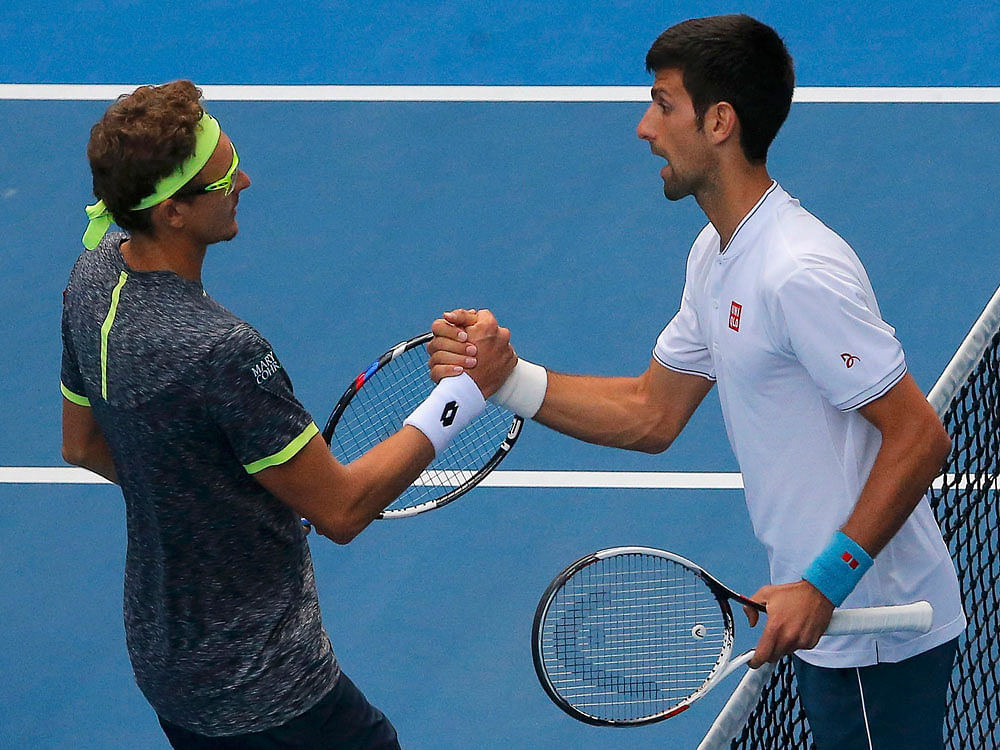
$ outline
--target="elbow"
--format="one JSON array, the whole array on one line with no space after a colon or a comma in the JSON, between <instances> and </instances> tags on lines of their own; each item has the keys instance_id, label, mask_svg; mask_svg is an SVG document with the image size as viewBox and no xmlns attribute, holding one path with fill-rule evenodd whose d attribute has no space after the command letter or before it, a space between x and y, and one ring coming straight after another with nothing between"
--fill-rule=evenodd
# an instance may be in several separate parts
<instances>
[{"instance_id":1,"label":"elbow","mask_svg":"<svg viewBox=\"0 0 1000 750\"><path fill-rule=\"evenodd\" d=\"M83 466L85 462L85 457L83 452L76 446L65 443L62 444L62 457L65 462L74 466Z\"/></svg>"},{"instance_id":2,"label":"elbow","mask_svg":"<svg viewBox=\"0 0 1000 750\"><path fill-rule=\"evenodd\" d=\"M932 462L939 472L945 465L952 449L952 439L941 423L937 422L932 441Z\"/></svg>"},{"instance_id":3,"label":"elbow","mask_svg":"<svg viewBox=\"0 0 1000 750\"><path fill-rule=\"evenodd\" d=\"M325 519L316 527L318 532L338 545L347 545L355 539L368 524L346 513L336 513Z\"/></svg>"},{"instance_id":4,"label":"elbow","mask_svg":"<svg viewBox=\"0 0 1000 750\"><path fill-rule=\"evenodd\" d=\"M631 449L649 454L657 454L662 453L670 447L677 436L679 431L672 425L667 417L664 416L658 419L650 421L641 432L627 447Z\"/></svg>"},{"instance_id":5,"label":"elbow","mask_svg":"<svg viewBox=\"0 0 1000 750\"><path fill-rule=\"evenodd\" d=\"M321 535L329 539L339 545L346 545L353 541L356 536L360 533L361 529L356 529L346 526L335 525L318 530Z\"/></svg>"},{"instance_id":6,"label":"elbow","mask_svg":"<svg viewBox=\"0 0 1000 750\"><path fill-rule=\"evenodd\" d=\"M653 455L662 453L668 449L673 441L673 436L667 436L653 435L644 437L642 440L633 445L633 449L642 452Z\"/></svg>"}]
</instances>

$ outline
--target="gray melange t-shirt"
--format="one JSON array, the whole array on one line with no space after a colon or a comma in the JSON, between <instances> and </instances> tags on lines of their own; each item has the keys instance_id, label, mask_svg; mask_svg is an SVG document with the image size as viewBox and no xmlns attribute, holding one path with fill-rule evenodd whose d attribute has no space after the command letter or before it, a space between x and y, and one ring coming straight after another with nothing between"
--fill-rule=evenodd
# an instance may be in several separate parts
<instances>
[{"instance_id":1,"label":"gray melange t-shirt","mask_svg":"<svg viewBox=\"0 0 1000 750\"><path fill-rule=\"evenodd\" d=\"M334 685L340 671L321 620L309 548L297 514L255 482L252 473L292 457L318 430L294 395L290 381L265 338L205 294L201 285L168 272L138 272L128 268L119 249L125 234L107 235L97 249L83 253L75 265L64 295L62 389L66 399L89 406L111 449L126 505L128 540L125 569L124 612L127 645L138 685L157 713L172 723L212 737L256 731L280 724L309 709Z\"/></svg>"}]
</instances>

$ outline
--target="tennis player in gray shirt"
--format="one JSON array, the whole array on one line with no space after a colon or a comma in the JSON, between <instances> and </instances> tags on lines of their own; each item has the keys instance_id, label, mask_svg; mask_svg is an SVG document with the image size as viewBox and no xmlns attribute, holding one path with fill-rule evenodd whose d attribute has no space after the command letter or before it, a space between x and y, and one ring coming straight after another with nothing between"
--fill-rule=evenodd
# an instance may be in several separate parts
<instances>
[{"instance_id":1,"label":"tennis player in gray shirt","mask_svg":"<svg viewBox=\"0 0 1000 750\"><path fill-rule=\"evenodd\" d=\"M309 548L299 517L309 517L321 534L347 544L420 474L441 446L474 417L514 366L502 336L477 348L496 350L498 364L443 381L448 397L467 415L449 426L418 419L346 467L332 457L310 415L296 399L288 376L266 338L208 296L200 280L207 247L237 235L236 208L241 192L251 185L232 142L202 106L200 90L187 80L142 88L114 103L92 130L88 150L98 202L87 208L90 223L64 295L62 330L63 456L120 484L125 499L128 535L124 604L127 645L138 685L154 709L170 742L175 748L399 748L395 729L340 670L321 620ZM108 232L113 220L128 233Z\"/></svg>"}]
</instances>

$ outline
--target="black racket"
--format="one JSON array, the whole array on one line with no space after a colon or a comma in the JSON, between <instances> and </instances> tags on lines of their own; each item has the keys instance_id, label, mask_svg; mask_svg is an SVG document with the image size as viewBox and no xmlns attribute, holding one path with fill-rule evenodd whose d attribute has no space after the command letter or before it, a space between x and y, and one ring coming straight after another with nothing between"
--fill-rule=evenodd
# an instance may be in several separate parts
<instances>
[{"instance_id":1,"label":"black racket","mask_svg":"<svg viewBox=\"0 0 1000 750\"><path fill-rule=\"evenodd\" d=\"M428 332L398 344L383 354L354 379L339 400L321 434L339 461L348 464L400 429L404 420L429 394L434 386L429 375L426 345L433 337ZM449 448L435 459L416 481L382 512L380 518L400 518L414 515L447 505L480 483L508 454L516 442L523 424L522 418L491 402L487 402L486 410L457 436Z\"/></svg>"},{"instance_id":2,"label":"black racket","mask_svg":"<svg viewBox=\"0 0 1000 750\"><path fill-rule=\"evenodd\" d=\"M549 697L568 714L589 724L618 726L648 724L680 714L727 675L752 658L752 650L730 661L734 639L734 622L729 599L764 612L764 607L729 589L697 565L678 555L646 547L616 547L589 554L570 565L549 585L536 610L532 635L533 660L538 678ZM928 631L933 611L926 601L908 605L836 611L826 634L833 635L904 630Z\"/></svg>"}]
</instances>

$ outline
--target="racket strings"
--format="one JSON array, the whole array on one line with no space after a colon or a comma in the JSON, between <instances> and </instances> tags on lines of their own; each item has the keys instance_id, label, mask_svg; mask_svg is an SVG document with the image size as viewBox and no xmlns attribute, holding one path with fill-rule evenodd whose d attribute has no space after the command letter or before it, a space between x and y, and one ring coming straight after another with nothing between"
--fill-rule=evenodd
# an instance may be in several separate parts
<instances>
[{"instance_id":1,"label":"racket strings","mask_svg":"<svg viewBox=\"0 0 1000 750\"><path fill-rule=\"evenodd\" d=\"M668 711L697 691L717 666L726 640L726 623L718 602L706 584L687 567L661 557L634 553L602 559L578 571L561 588L547 611L540 635L540 653L552 686L567 702L591 716L614 721L632 721Z\"/></svg>"},{"instance_id":2,"label":"racket strings","mask_svg":"<svg viewBox=\"0 0 1000 750\"><path fill-rule=\"evenodd\" d=\"M340 462L348 463L356 459L400 429L404 420L427 396L434 386L428 375L428 357L424 346L417 346L402 353L375 372L349 403L337 424L331 440L331 449ZM415 482L386 509L391 511L420 505L432 501L470 481L494 455L507 434L512 418L511 413L488 401L485 411L456 437L449 448L434 460Z\"/></svg>"}]
</instances>

